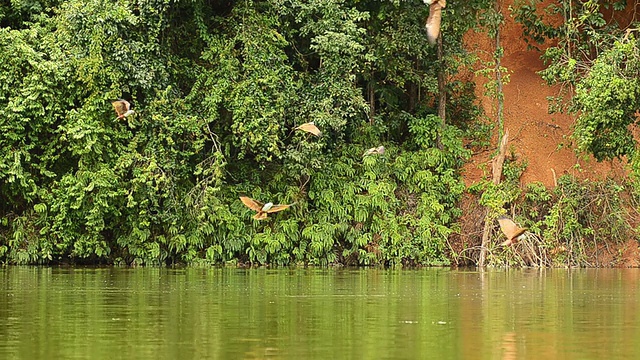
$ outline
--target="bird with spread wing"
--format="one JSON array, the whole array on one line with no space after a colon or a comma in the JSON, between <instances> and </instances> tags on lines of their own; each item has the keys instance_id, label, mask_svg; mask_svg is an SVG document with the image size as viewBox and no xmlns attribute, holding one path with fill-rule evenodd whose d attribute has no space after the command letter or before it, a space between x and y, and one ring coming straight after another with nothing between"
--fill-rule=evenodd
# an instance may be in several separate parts
<instances>
[{"instance_id":1,"label":"bird with spread wing","mask_svg":"<svg viewBox=\"0 0 640 360\"><path fill-rule=\"evenodd\" d=\"M377 147L371 148L366 151L363 155L363 157L365 157L371 155L381 155L385 153L385 149L384 146L379 146Z\"/></svg>"},{"instance_id":2,"label":"bird with spread wing","mask_svg":"<svg viewBox=\"0 0 640 360\"><path fill-rule=\"evenodd\" d=\"M127 117L135 112L133 111L135 110L130 109L130 103L127 101L123 99L119 99L111 102L118 116L117 119L121 119Z\"/></svg>"},{"instance_id":3,"label":"bird with spread wing","mask_svg":"<svg viewBox=\"0 0 640 360\"><path fill-rule=\"evenodd\" d=\"M501 230L507 238L507 240L500 244L503 246L509 246L515 244L525 236L526 228L522 228L517 225L508 217L503 215L497 219L499 223Z\"/></svg>"},{"instance_id":4,"label":"bird with spread wing","mask_svg":"<svg viewBox=\"0 0 640 360\"><path fill-rule=\"evenodd\" d=\"M257 220L261 220L266 219L268 214L281 211L286 209L296 203L288 204L281 204L275 205L271 202L269 202L264 204L246 196L240 196L240 199L244 205L258 213L252 217Z\"/></svg>"},{"instance_id":5,"label":"bird with spread wing","mask_svg":"<svg viewBox=\"0 0 640 360\"><path fill-rule=\"evenodd\" d=\"M316 136L321 136L321 132L314 122L310 122L301 125L295 128L297 130L301 130L312 134Z\"/></svg>"}]
</instances>

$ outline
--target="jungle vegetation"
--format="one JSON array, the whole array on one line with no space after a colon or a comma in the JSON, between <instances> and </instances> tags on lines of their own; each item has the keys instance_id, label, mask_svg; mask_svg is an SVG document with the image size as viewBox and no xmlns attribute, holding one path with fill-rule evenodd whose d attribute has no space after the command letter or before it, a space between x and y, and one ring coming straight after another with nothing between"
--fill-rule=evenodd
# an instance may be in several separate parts
<instances>
[{"instance_id":1,"label":"jungle vegetation","mask_svg":"<svg viewBox=\"0 0 640 360\"><path fill-rule=\"evenodd\" d=\"M497 125L475 105L474 84L462 75L478 67L477 57L463 48L462 35L475 29L498 29L504 16L515 16L523 23L532 42L553 38L557 45L545 51L550 66L541 75L549 82L564 82L568 90L560 101L565 109L579 114L575 138L579 148L603 160L623 155L635 159L636 146L631 132L640 100L638 33L628 24L617 23L614 15L626 12L625 2L559 0L549 11L565 16L562 23L550 26L541 19L539 1L521 1L508 14L500 14L491 0L450 1L443 13L441 48L429 45L423 27L429 9L419 0L187 0L12 0L0 6L0 261L13 264L85 263L127 265L217 264L290 265L448 265L453 257L446 241L459 230L460 200L466 190L459 171L474 147L489 146ZM563 190L519 189L515 178L523 165L514 160L506 165L504 184L481 183L471 188L496 215L516 201L543 238L577 243L597 233L588 212L567 224L566 211L589 212L581 197L590 194L573 188L606 189L606 203L622 209L618 189L565 179ZM239 199L240 195L275 204L295 204L260 221ZM110 102L121 97L131 102L135 114L118 120ZM318 137L295 128L311 121L323 132ZM368 149L383 145L385 153L362 156ZM446 105L446 118L439 116L438 105ZM632 231L622 217L620 232ZM578 255L567 260L580 263Z\"/></svg>"}]
</instances>

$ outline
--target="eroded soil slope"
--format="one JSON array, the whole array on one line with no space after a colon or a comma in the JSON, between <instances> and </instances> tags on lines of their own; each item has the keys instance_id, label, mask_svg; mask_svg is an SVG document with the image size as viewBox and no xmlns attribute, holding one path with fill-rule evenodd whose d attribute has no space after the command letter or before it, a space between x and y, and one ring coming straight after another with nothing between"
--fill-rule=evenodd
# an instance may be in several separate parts
<instances>
[{"instance_id":1,"label":"eroded soil slope","mask_svg":"<svg viewBox=\"0 0 640 360\"><path fill-rule=\"evenodd\" d=\"M502 10L505 15L505 25L502 29L501 40L504 50L502 65L507 68L510 74L510 82L504 86L504 123L510 134L510 147L519 159L527 160L528 166L521 179L522 184L539 181L550 187L554 185L554 171L557 177L565 173L570 173L580 178L601 179L609 176L614 177L626 176L624 169L625 163L618 161L597 163L593 157L576 154L569 137L574 117L564 114L549 114L547 97L558 95L559 87L547 86L536 72L545 69L538 50L528 50L522 35L522 27L512 19L508 8L512 1L504 1ZM494 42L482 33L470 33L467 39L470 48L486 59L493 52ZM487 163L491 153L476 153L465 169L465 180L468 185L480 179L484 172L477 167ZM482 104L487 114L495 114L494 100L482 96L482 84L487 80L477 76L475 80L478 85L478 95L483 99Z\"/></svg>"},{"instance_id":2,"label":"eroded soil slope","mask_svg":"<svg viewBox=\"0 0 640 360\"><path fill-rule=\"evenodd\" d=\"M501 41L505 51L501 64L509 70L511 80L504 87L504 123L509 132L509 147L519 160L525 160L528 165L520 180L522 186L532 182L541 182L548 188L555 186L555 179L565 173L572 174L579 178L596 180L610 177L617 178L628 176L625 170L626 162L622 161L596 162L593 157L575 153L570 137L575 117L564 114L549 114L547 97L557 95L560 88L547 86L537 73L545 67L538 50L528 50L522 35L522 27L509 16L509 7L514 1L506 0L502 5L502 10L505 15L505 24L501 31ZM480 209L474 199L466 196L462 205L464 211L461 235L451 244L455 251L479 245L483 226L484 210ZM491 151L476 151L464 170L465 183L469 186L484 176L489 176ZM630 239L627 243L619 245L609 263L600 266L640 266L640 253L636 239ZM495 44L486 34L472 32L467 35L467 47L486 60L493 51ZM475 77L478 95L481 99L485 112L495 119L495 103L493 99L483 96L483 83L487 81L481 77ZM493 144L497 144L497 139L493 139Z\"/></svg>"}]
</instances>

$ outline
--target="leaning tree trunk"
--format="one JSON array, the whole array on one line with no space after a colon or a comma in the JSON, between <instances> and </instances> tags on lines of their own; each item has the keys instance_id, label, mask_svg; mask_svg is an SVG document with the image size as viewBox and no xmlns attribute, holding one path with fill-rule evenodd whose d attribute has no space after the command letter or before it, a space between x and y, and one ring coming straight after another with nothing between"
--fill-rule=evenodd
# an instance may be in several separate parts
<instances>
[{"instance_id":1,"label":"leaning tree trunk","mask_svg":"<svg viewBox=\"0 0 640 360\"><path fill-rule=\"evenodd\" d=\"M497 186L501 181L504 161L506 154L508 139L508 130L506 130L500 141L499 151L492 161L492 182ZM479 260L478 261L478 267L484 267L489 241L489 236L492 225L492 219L489 218L489 211L487 208L487 214L486 212Z\"/></svg>"},{"instance_id":2,"label":"leaning tree trunk","mask_svg":"<svg viewBox=\"0 0 640 360\"><path fill-rule=\"evenodd\" d=\"M497 185L501 180L504 160L506 152L506 148L508 141L508 131L505 131L503 117L504 99L501 69L501 59L503 50L500 41L500 23L496 23L495 32L495 51L494 55L495 65L496 96L497 102L496 116L498 124L499 138L499 151L492 161L492 167L493 183ZM489 242L489 237L493 219L489 219L489 208L485 215L485 220L478 266L484 268ZM501 15L501 4L499 0L495 0L495 9L496 13Z\"/></svg>"}]
</instances>

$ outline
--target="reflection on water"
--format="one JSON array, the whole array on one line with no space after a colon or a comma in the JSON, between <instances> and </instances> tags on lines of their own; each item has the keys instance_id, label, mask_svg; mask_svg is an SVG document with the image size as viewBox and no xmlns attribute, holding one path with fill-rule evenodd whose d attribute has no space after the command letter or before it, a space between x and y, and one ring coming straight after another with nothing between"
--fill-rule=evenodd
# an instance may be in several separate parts
<instances>
[{"instance_id":1,"label":"reflection on water","mask_svg":"<svg viewBox=\"0 0 640 360\"><path fill-rule=\"evenodd\" d=\"M128 269L106 268L92 269L9 267L0 269L0 359L189 359L204 358L227 359L331 359L335 358L374 359L454 358L469 359L566 359L640 358L639 290L640 269L465 271L442 269L406 270L332 270Z\"/></svg>"}]
</instances>

